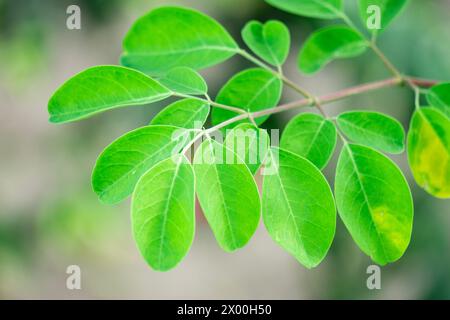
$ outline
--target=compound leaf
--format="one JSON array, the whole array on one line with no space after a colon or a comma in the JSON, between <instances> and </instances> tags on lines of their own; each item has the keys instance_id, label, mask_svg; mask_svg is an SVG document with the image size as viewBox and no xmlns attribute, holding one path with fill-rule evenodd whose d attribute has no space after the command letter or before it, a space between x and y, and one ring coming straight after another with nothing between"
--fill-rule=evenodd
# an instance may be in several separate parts
<instances>
[{"instance_id":1,"label":"compound leaf","mask_svg":"<svg viewBox=\"0 0 450 320\"><path fill-rule=\"evenodd\" d=\"M245 70L237 74L230 79L219 92L216 98L216 102L223 104L240 108L247 111L253 112L270 108L275 107L279 102L281 95L282 84L281 80L272 73L266 70L259 68ZM234 112L218 108L212 109L212 124L216 125L231 118L237 116ZM254 119L258 125L262 124L269 116L263 116ZM246 119L232 124L225 128L231 128L240 123L250 122Z\"/></svg>"},{"instance_id":2,"label":"compound leaf","mask_svg":"<svg viewBox=\"0 0 450 320\"><path fill-rule=\"evenodd\" d=\"M269 63L276 66L281 66L286 60L289 53L290 43L290 36L289 29L280 21L271 20L263 24L257 21L252 21L246 24L246 25L242 31L242 37L244 41L251 50L260 57Z\"/></svg>"},{"instance_id":3,"label":"compound leaf","mask_svg":"<svg viewBox=\"0 0 450 320\"><path fill-rule=\"evenodd\" d=\"M108 146L100 155L93 170L92 181L93 188L99 197L101 201L112 204L117 203L124 199L131 194L139 178L149 169L157 163L172 156L180 151L188 141L189 137L187 130L172 126L154 125L139 128L128 133L119 138Z\"/></svg>"},{"instance_id":4,"label":"compound leaf","mask_svg":"<svg viewBox=\"0 0 450 320\"><path fill-rule=\"evenodd\" d=\"M359 0L360 8L360 14L363 24L371 31L376 33L386 28L391 21L396 17L405 6L408 0ZM376 25L377 19L379 19L379 29L372 29L369 25L371 26Z\"/></svg>"},{"instance_id":5,"label":"compound leaf","mask_svg":"<svg viewBox=\"0 0 450 320\"><path fill-rule=\"evenodd\" d=\"M444 83L433 86L430 90L427 95L427 99L431 107L437 108L444 113L448 117L450 117L450 83Z\"/></svg>"},{"instance_id":6,"label":"compound leaf","mask_svg":"<svg viewBox=\"0 0 450 320\"><path fill-rule=\"evenodd\" d=\"M229 34L218 22L198 11L179 7L161 7L153 10L136 21L127 34L123 42L124 52L121 59L123 65L129 66L153 75L162 75L174 67L186 66L197 70L212 66L228 59L237 52L238 46Z\"/></svg>"},{"instance_id":7,"label":"compound leaf","mask_svg":"<svg viewBox=\"0 0 450 320\"><path fill-rule=\"evenodd\" d=\"M325 257L330 247L334 237L336 224L336 209L332 193L329 185L322 173L310 162L304 158L282 149L270 148L268 160L274 169L273 174L265 175L263 181L262 210L264 223L273 240L295 257L301 264L308 268L312 268L318 265Z\"/></svg>"},{"instance_id":8,"label":"compound leaf","mask_svg":"<svg viewBox=\"0 0 450 320\"><path fill-rule=\"evenodd\" d=\"M196 71L190 68L186 67L177 67L172 69L163 77L158 81L162 84L173 91L178 93L190 95L205 95L208 89L205 81L201 75Z\"/></svg>"},{"instance_id":9,"label":"compound leaf","mask_svg":"<svg viewBox=\"0 0 450 320\"><path fill-rule=\"evenodd\" d=\"M142 105L162 100L170 96L172 92L154 80L142 73L128 68L117 66L98 66L87 69L71 78L60 87L53 95L50 99L48 105L48 111L50 115L50 121L54 123L60 123L69 122L82 119L107 110L115 108L133 105Z\"/></svg>"},{"instance_id":10,"label":"compound leaf","mask_svg":"<svg viewBox=\"0 0 450 320\"><path fill-rule=\"evenodd\" d=\"M300 52L298 59L298 65L300 70L307 74L312 74L319 71L327 64L333 60L336 59L355 57L361 54L367 49L368 43L360 34L351 28L344 26L330 26L315 31L306 41Z\"/></svg>"},{"instance_id":11,"label":"compound leaf","mask_svg":"<svg viewBox=\"0 0 450 320\"><path fill-rule=\"evenodd\" d=\"M450 198L450 119L436 109L428 108L422 108L414 112L412 119L408 136L408 161L417 184L430 194L439 198Z\"/></svg>"},{"instance_id":12,"label":"compound leaf","mask_svg":"<svg viewBox=\"0 0 450 320\"><path fill-rule=\"evenodd\" d=\"M233 251L242 247L246 244L254 233L258 225L260 217L260 200L256 183L251 173L245 164L225 164L223 145L213 140L206 140L198 148L194 157L194 169L197 182L197 195L202 209L220 247L229 252Z\"/></svg>"},{"instance_id":13,"label":"compound leaf","mask_svg":"<svg viewBox=\"0 0 450 320\"><path fill-rule=\"evenodd\" d=\"M342 0L266 0L266 2L275 7L282 10L286 11L290 13L308 17L326 19L334 19L340 17L339 13L342 9L343 5Z\"/></svg>"},{"instance_id":14,"label":"compound leaf","mask_svg":"<svg viewBox=\"0 0 450 320\"><path fill-rule=\"evenodd\" d=\"M286 126L282 135L280 143L280 147L286 150L306 158L307 159L320 169L323 169L328 163L335 149L337 137L336 129L333 123L320 115L309 113L304 113L296 116Z\"/></svg>"},{"instance_id":15,"label":"compound leaf","mask_svg":"<svg viewBox=\"0 0 450 320\"><path fill-rule=\"evenodd\" d=\"M191 98L179 100L166 107L153 118L150 124L153 125L170 125L187 129L201 129L207 119L210 109L209 104L203 101Z\"/></svg>"},{"instance_id":16,"label":"compound leaf","mask_svg":"<svg viewBox=\"0 0 450 320\"><path fill-rule=\"evenodd\" d=\"M153 269L161 271L166 271L176 266L188 252L194 238L195 224L195 186L194 173L192 167L186 158L180 154L171 158L164 160L155 165L140 178L133 193L131 211L133 235L142 256Z\"/></svg>"},{"instance_id":17,"label":"compound leaf","mask_svg":"<svg viewBox=\"0 0 450 320\"><path fill-rule=\"evenodd\" d=\"M227 134L224 144L226 151L231 150L230 154L226 154L226 161L232 163L245 163L253 175L257 172L266 156L270 142L269 136L266 130L260 129L249 123L242 123L230 130Z\"/></svg>"},{"instance_id":18,"label":"compound leaf","mask_svg":"<svg viewBox=\"0 0 450 320\"><path fill-rule=\"evenodd\" d=\"M413 218L413 205L411 193L406 180L398 167L387 157L371 148L353 144L344 144L337 164L335 184L335 194L338 211L343 222L358 246L378 264L383 265L396 261L402 256L408 246L411 237Z\"/></svg>"},{"instance_id":19,"label":"compound leaf","mask_svg":"<svg viewBox=\"0 0 450 320\"><path fill-rule=\"evenodd\" d=\"M377 112L365 111L350 111L340 114L337 118L337 123L342 132L355 142L363 144L389 153L396 154L402 153L405 147L404 143L405 135L402 125L395 119L389 116Z\"/></svg>"}]
</instances>

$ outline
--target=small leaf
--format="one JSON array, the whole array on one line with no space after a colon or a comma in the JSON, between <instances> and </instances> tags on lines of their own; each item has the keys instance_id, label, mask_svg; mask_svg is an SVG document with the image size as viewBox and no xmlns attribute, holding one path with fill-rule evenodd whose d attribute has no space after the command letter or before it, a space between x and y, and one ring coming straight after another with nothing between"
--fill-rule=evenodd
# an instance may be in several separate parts
<instances>
[{"instance_id":1,"label":"small leaf","mask_svg":"<svg viewBox=\"0 0 450 320\"><path fill-rule=\"evenodd\" d=\"M301 71L307 74L312 74L319 71L327 64L333 60L336 59L355 57L363 53L367 49L368 45L367 41L358 33L352 29L345 26L331 26L320 29L312 34L306 41L300 52L298 60L298 65Z\"/></svg>"},{"instance_id":2,"label":"small leaf","mask_svg":"<svg viewBox=\"0 0 450 320\"><path fill-rule=\"evenodd\" d=\"M153 118L150 124L153 125L170 125L187 129L201 129L207 119L210 108L209 104L200 100L190 98L177 101L166 107Z\"/></svg>"},{"instance_id":3,"label":"small leaf","mask_svg":"<svg viewBox=\"0 0 450 320\"><path fill-rule=\"evenodd\" d=\"M413 205L411 193L405 178L398 167L388 158L382 154L368 147L352 144L344 144L337 166L335 184L335 194L338 211L341 218L356 243L362 251L371 257L373 261L381 265L394 262L400 258L406 250L409 244L411 236L413 219Z\"/></svg>"},{"instance_id":4,"label":"small leaf","mask_svg":"<svg viewBox=\"0 0 450 320\"><path fill-rule=\"evenodd\" d=\"M339 17L339 11L342 11L343 3L342 5L342 0L266 0L266 2L275 7L288 12L302 16L310 17L315 18L330 19L334 19Z\"/></svg>"},{"instance_id":5,"label":"small leaf","mask_svg":"<svg viewBox=\"0 0 450 320\"><path fill-rule=\"evenodd\" d=\"M270 148L268 159L272 166L278 167L277 172L271 175L265 175L263 183L262 210L264 223L273 240L295 257L301 264L308 268L312 268L318 265L325 257L330 247L334 237L336 224L336 209L332 193L329 185L322 173L312 164L304 158L282 149Z\"/></svg>"},{"instance_id":6,"label":"small leaf","mask_svg":"<svg viewBox=\"0 0 450 320\"><path fill-rule=\"evenodd\" d=\"M450 119L440 112L435 109L429 108L422 108L414 112L412 119L408 136L408 161L417 184L430 194L438 198L446 199L450 198Z\"/></svg>"},{"instance_id":7,"label":"small leaf","mask_svg":"<svg viewBox=\"0 0 450 320\"><path fill-rule=\"evenodd\" d=\"M281 21L271 20L263 24L257 21L252 21L246 24L246 25L242 31L242 36L244 41L251 50L260 57L272 65L279 66L283 65L286 60L289 53L290 43L290 35L289 30Z\"/></svg>"},{"instance_id":8,"label":"small leaf","mask_svg":"<svg viewBox=\"0 0 450 320\"><path fill-rule=\"evenodd\" d=\"M388 25L400 12L405 6L408 0L360 0L360 13L363 24L371 31L376 33L381 31L385 29ZM368 27L368 22L371 22L371 26L373 18L380 18L380 29L373 29L373 30ZM377 15L379 11L379 17Z\"/></svg>"},{"instance_id":9,"label":"small leaf","mask_svg":"<svg viewBox=\"0 0 450 320\"><path fill-rule=\"evenodd\" d=\"M405 146L404 147L405 134L402 125L395 119L389 116L377 112L363 111L351 111L340 114L337 118L337 123L342 132L355 142L363 144L389 153L396 154L403 153Z\"/></svg>"},{"instance_id":10,"label":"small leaf","mask_svg":"<svg viewBox=\"0 0 450 320\"><path fill-rule=\"evenodd\" d=\"M200 12L185 8L177 7L161 7L153 10L136 21L125 37L123 45L124 51L121 60L122 64L132 67L152 75L162 75L172 68L184 66L199 70L222 62L233 56L238 51L238 46L226 30L216 21Z\"/></svg>"},{"instance_id":11,"label":"small leaf","mask_svg":"<svg viewBox=\"0 0 450 320\"><path fill-rule=\"evenodd\" d=\"M93 171L92 180L93 188L99 197L101 201L112 204L117 203L124 199L131 194L139 178L149 169L157 163L168 158L181 151L189 139L189 131L184 129L171 126L153 125L139 128L124 135L112 143L102 152L97 161Z\"/></svg>"},{"instance_id":12,"label":"small leaf","mask_svg":"<svg viewBox=\"0 0 450 320\"><path fill-rule=\"evenodd\" d=\"M274 107L278 104L281 96L282 83L280 79L270 72L259 68L245 70L237 74L228 81L220 91L216 98L216 102L219 103L240 108L247 111L253 112ZM218 108L212 109L212 124L216 125L231 118L237 116L234 112ZM255 122L259 125L263 123L269 116L264 116L255 119ZM231 128L240 123L250 122L247 120L242 120L226 127Z\"/></svg>"},{"instance_id":13,"label":"small leaf","mask_svg":"<svg viewBox=\"0 0 450 320\"><path fill-rule=\"evenodd\" d=\"M307 159L320 169L323 169L328 163L335 149L337 137L336 129L333 123L319 115L308 113L304 113L296 116L289 122L285 128L281 138L280 147L286 150L306 158Z\"/></svg>"},{"instance_id":14,"label":"small leaf","mask_svg":"<svg viewBox=\"0 0 450 320\"><path fill-rule=\"evenodd\" d=\"M158 81L162 84L173 91L178 93L190 95L205 95L208 90L207 85L205 81L199 73L192 69L187 67L179 67L172 69L163 77Z\"/></svg>"},{"instance_id":15,"label":"small leaf","mask_svg":"<svg viewBox=\"0 0 450 320\"><path fill-rule=\"evenodd\" d=\"M433 86L430 90L427 95L427 99L431 107L437 108L441 111L448 117L450 117L450 83L444 83Z\"/></svg>"},{"instance_id":16,"label":"small leaf","mask_svg":"<svg viewBox=\"0 0 450 320\"><path fill-rule=\"evenodd\" d=\"M233 150L226 158L227 163L245 163L253 175L257 172L266 156L270 143L270 139L266 130L260 129L249 123L243 123L228 131L224 144L227 150Z\"/></svg>"},{"instance_id":17,"label":"small leaf","mask_svg":"<svg viewBox=\"0 0 450 320\"><path fill-rule=\"evenodd\" d=\"M180 154L171 158L161 161L144 174L138 182L133 194L131 210L133 234L138 247L143 257L154 270L166 271L176 266L185 256L189 250L194 239L195 221L195 188L194 173L192 167L186 158Z\"/></svg>"},{"instance_id":18,"label":"small leaf","mask_svg":"<svg viewBox=\"0 0 450 320\"><path fill-rule=\"evenodd\" d=\"M60 123L69 122L82 119L107 110L120 107L135 105L142 105L162 100L170 96L172 92L154 80L142 73L128 68L116 66L98 66L87 69L71 78L60 87L53 95L49 101L48 105L48 109L50 116L50 121L54 123Z\"/></svg>"},{"instance_id":19,"label":"small leaf","mask_svg":"<svg viewBox=\"0 0 450 320\"><path fill-rule=\"evenodd\" d=\"M224 146L213 140L206 140L200 145L195 154L194 161L194 169L197 182L197 194L201 207L218 243L223 250L230 252L243 247L253 235L258 225L260 217L260 200L257 187L251 173L245 164L226 164L223 156Z\"/></svg>"}]
</instances>

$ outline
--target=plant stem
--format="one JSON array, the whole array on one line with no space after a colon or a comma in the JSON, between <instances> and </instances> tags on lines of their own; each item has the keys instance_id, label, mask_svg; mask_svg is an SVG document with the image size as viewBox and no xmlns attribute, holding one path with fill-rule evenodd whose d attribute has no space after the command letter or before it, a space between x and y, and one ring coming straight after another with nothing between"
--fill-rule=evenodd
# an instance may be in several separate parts
<instances>
[{"instance_id":1,"label":"plant stem","mask_svg":"<svg viewBox=\"0 0 450 320\"><path fill-rule=\"evenodd\" d=\"M397 69L384 54L378 47L375 43L371 42L369 42L371 48L374 52L380 59L384 64L389 71L396 77L402 81L404 80L403 76L401 74Z\"/></svg>"}]
</instances>

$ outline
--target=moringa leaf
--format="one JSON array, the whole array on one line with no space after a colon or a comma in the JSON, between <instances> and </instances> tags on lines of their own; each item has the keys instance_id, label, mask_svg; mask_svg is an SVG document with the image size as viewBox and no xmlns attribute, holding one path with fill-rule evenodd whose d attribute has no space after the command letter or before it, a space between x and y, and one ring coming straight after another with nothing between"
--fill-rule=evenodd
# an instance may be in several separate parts
<instances>
[{"instance_id":1,"label":"moringa leaf","mask_svg":"<svg viewBox=\"0 0 450 320\"><path fill-rule=\"evenodd\" d=\"M270 143L269 135L265 129L260 129L249 123L242 123L230 130L227 134L224 142L225 150L231 150L230 154L226 154L226 159L227 163L245 163L253 175L257 172L266 156Z\"/></svg>"},{"instance_id":2,"label":"moringa leaf","mask_svg":"<svg viewBox=\"0 0 450 320\"><path fill-rule=\"evenodd\" d=\"M339 17L339 11L343 11L342 10L343 5L342 0L266 0L266 2L273 6L277 8L297 15L315 18L330 19L334 19Z\"/></svg>"},{"instance_id":3,"label":"moringa leaf","mask_svg":"<svg viewBox=\"0 0 450 320\"><path fill-rule=\"evenodd\" d=\"M153 10L136 21L127 34L123 42L124 52L121 59L122 64L132 67L152 75L162 75L172 68L184 66L199 70L222 62L233 56L239 49L236 43L225 29L216 21L200 12L190 9L178 7L161 7Z\"/></svg>"},{"instance_id":4,"label":"moringa leaf","mask_svg":"<svg viewBox=\"0 0 450 320\"><path fill-rule=\"evenodd\" d=\"M450 118L450 83L442 83L432 87L429 91L427 95L427 99L431 107L436 108L443 112L446 116Z\"/></svg>"},{"instance_id":5,"label":"moringa leaf","mask_svg":"<svg viewBox=\"0 0 450 320\"><path fill-rule=\"evenodd\" d=\"M139 128L129 132L119 138L108 146L100 155L93 170L92 181L93 188L99 197L101 201L111 204L117 203L124 199L131 194L139 178L149 169L157 163L168 158L177 153L187 144L189 137L188 130L183 129L172 126L154 125Z\"/></svg>"},{"instance_id":6,"label":"moringa leaf","mask_svg":"<svg viewBox=\"0 0 450 320\"><path fill-rule=\"evenodd\" d=\"M240 108L247 111L253 112L270 108L275 107L279 102L281 95L282 81L269 71L259 68L245 70L232 77L222 88L219 92L216 98L216 102L219 103ZM212 109L212 124L216 125L237 115L234 112L218 108ZM259 125L263 123L269 116L264 116L255 119L255 122ZM246 119L232 124L225 128L231 128L240 123L250 122Z\"/></svg>"},{"instance_id":7,"label":"moringa leaf","mask_svg":"<svg viewBox=\"0 0 450 320\"><path fill-rule=\"evenodd\" d=\"M393 154L398 154L403 152L405 147L404 143L405 135L402 125L395 119L389 116L377 112L365 111L348 111L340 114L337 118L337 123L342 132L353 141L359 143Z\"/></svg>"},{"instance_id":8,"label":"moringa leaf","mask_svg":"<svg viewBox=\"0 0 450 320\"><path fill-rule=\"evenodd\" d=\"M304 113L296 116L289 122L285 128L281 138L280 147L307 159L320 169L323 169L328 163L335 149L337 137L336 129L333 123L320 115L309 113Z\"/></svg>"},{"instance_id":9,"label":"moringa leaf","mask_svg":"<svg viewBox=\"0 0 450 320\"><path fill-rule=\"evenodd\" d=\"M163 77L158 81L162 84L173 91L178 93L190 95L203 95L207 94L208 89L205 81L201 75L193 69L186 67L177 67L172 69Z\"/></svg>"},{"instance_id":10,"label":"moringa leaf","mask_svg":"<svg viewBox=\"0 0 450 320\"><path fill-rule=\"evenodd\" d=\"M170 125L187 129L201 129L207 119L210 109L209 104L201 100L190 98L187 99L179 100L166 107L153 118L150 124L153 125Z\"/></svg>"},{"instance_id":11,"label":"moringa leaf","mask_svg":"<svg viewBox=\"0 0 450 320\"><path fill-rule=\"evenodd\" d=\"M408 136L408 161L417 184L430 194L438 198L442 198L446 199L450 198L450 119L436 109L428 108L422 108L414 112L412 119Z\"/></svg>"},{"instance_id":12,"label":"moringa leaf","mask_svg":"<svg viewBox=\"0 0 450 320\"><path fill-rule=\"evenodd\" d=\"M369 147L345 143L337 164L335 184L335 194L338 211L341 218L357 245L378 264L385 265L399 259L407 249L411 237L413 218L413 203L411 193L407 182L400 170L389 158Z\"/></svg>"},{"instance_id":13,"label":"moringa leaf","mask_svg":"<svg viewBox=\"0 0 450 320\"><path fill-rule=\"evenodd\" d=\"M363 53L368 48L368 43L361 35L351 28L344 26L329 26L316 31L308 38L300 51L298 62L299 69L306 74L312 74L317 72L334 59L338 59L355 57Z\"/></svg>"},{"instance_id":14,"label":"moringa leaf","mask_svg":"<svg viewBox=\"0 0 450 320\"><path fill-rule=\"evenodd\" d=\"M334 237L336 225L336 209L332 193L329 185L322 173L310 162L304 158L282 149L271 148L267 160L279 168L275 174L264 176L262 199L263 207L262 211L264 223L270 235L277 243L291 254L303 265L308 268L312 268L318 265L325 257L330 247Z\"/></svg>"},{"instance_id":15,"label":"moringa leaf","mask_svg":"<svg viewBox=\"0 0 450 320\"><path fill-rule=\"evenodd\" d=\"M257 21L252 21L248 22L242 31L242 38L249 48L257 55L272 65L279 66L283 65L287 58L289 53L290 43L290 36L289 29L281 21L271 20L263 24Z\"/></svg>"},{"instance_id":16,"label":"moringa leaf","mask_svg":"<svg viewBox=\"0 0 450 320\"><path fill-rule=\"evenodd\" d=\"M257 186L250 171L245 164L226 164L223 154L224 149L223 145L213 140L206 140L200 145L195 154L194 161L194 169L197 182L197 194L201 207L218 243L223 250L230 252L243 247L253 235L258 225L260 217L260 201Z\"/></svg>"},{"instance_id":17,"label":"moringa leaf","mask_svg":"<svg viewBox=\"0 0 450 320\"><path fill-rule=\"evenodd\" d=\"M388 25L400 12L404 8L408 1L409 0L359 0L360 15L363 23L370 31L377 33L385 29ZM376 21L371 21L375 18L379 19L380 25L379 24L380 29L371 30L368 25L369 21L371 25Z\"/></svg>"},{"instance_id":18,"label":"moringa leaf","mask_svg":"<svg viewBox=\"0 0 450 320\"><path fill-rule=\"evenodd\" d=\"M155 270L166 271L175 267L185 256L189 250L194 239L195 225L195 184L193 168L183 155L178 155L162 161L155 165L140 178L132 197L131 215L133 234L140 252L149 265Z\"/></svg>"},{"instance_id":19,"label":"moringa leaf","mask_svg":"<svg viewBox=\"0 0 450 320\"><path fill-rule=\"evenodd\" d=\"M133 105L142 105L162 100L172 95L172 92L154 80L142 73L128 68L117 66L98 66L87 69L71 78L62 85L53 95L50 99L48 105L48 111L50 115L50 122L57 123L69 122L82 119L107 110L115 108Z\"/></svg>"}]
</instances>

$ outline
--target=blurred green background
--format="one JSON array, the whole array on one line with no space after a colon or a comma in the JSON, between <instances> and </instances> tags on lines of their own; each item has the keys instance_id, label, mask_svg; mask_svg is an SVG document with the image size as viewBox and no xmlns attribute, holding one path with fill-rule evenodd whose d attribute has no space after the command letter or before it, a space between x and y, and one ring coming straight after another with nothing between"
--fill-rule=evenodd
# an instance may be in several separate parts
<instances>
[{"instance_id":1,"label":"blurred green background","mask_svg":"<svg viewBox=\"0 0 450 320\"><path fill-rule=\"evenodd\" d=\"M280 19L289 25L292 35L293 49L285 71L287 75L314 93L320 95L359 83L389 77L382 64L370 53L356 59L334 62L315 77L303 77L296 70L295 62L299 47L311 31L330 22L303 18L287 14L272 8L260 0L195 0L189 1L119 0L0 0L0 298L88 299L101 298L282 299L314 298L387 299L450 299L450 201L433 199L414 184L404 155L393 157L405 172L413 191L415 202L415 221L410 247L400 261L382 269L382 290L369 291L366 286L366 268L373 263L356 246L339 220L336 238L326 259L318 268L308 271L274 243L261 225L247 247L233 254L223 253L216 243L204 219L199 214L195 241L189 255L175 270L165 273L153 272L140 256L132 240L128 201L115 207L100 204L91 189L90 174L97 156L105 146L128 130L144 125L164 104L115 110L81 122L60 126L48 124L46 105L51 93L70 76L90 66L101 64L118 64L122 38L134 20L155 6L163 4L180 4L201 10L217 19L238 39L241 29L248 20ZM380 47L405 74L450 81L450 0L412 0L410 5L380 38ZM407 128L413 107L412 93L405 88L392 88L325 106L332 115L351 108L366 108L382 111L397 117ZM223 64L202 72L209 84L212 97L231 75L250 65L238 56ZM82 274L82 290L66 290L66 267L73 264L80 265ZM82 30L66 29L66 8L71 4L80 5L82 14ZM280 129L295 112L274 115L265 126ZM360 25L356 8L357 0L346 0L348 11ZM284 102L299 98L294 93L285 89ZM331 183L335 165L334 160L325 171Z\"/></svg>"}]
</instances>

